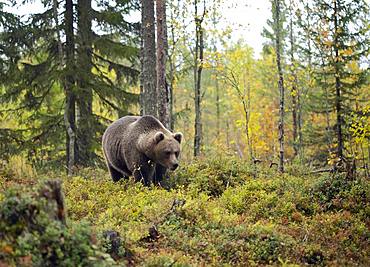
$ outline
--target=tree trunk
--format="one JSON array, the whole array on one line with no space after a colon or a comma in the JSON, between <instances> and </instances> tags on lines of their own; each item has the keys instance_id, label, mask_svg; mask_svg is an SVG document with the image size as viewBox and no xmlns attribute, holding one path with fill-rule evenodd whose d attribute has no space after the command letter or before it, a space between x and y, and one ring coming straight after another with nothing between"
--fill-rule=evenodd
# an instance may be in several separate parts
<instances>
[{"instance_id":1,"label":"tree trunk","mask_svg":"<svg viewBox=\"0 0 370 267\"><path fill-rule=\"evenodd\" d=\"M298 141L297 146L299 154L299 158L301 162L303 161L303 157L302 138L302 110L301 97L301 93L303 92L299 91L297 95L297 127Z\"/></svg>"},{"instance_id":2,"label":"tree trunk","mask_svg":"<svg viewBox=\"0 0 370 267\"><path fill-rule=\"evenodd\" d=\"M341 90L339 72L339 50L338 46L339 46L337 37L339 28L338 25L338 17L339 1L335 0L334 3L334 28L335 36L334 40L335 62L335 83L336 95L335 102L337 118L337 157L340 159L344 158L343 157L343 146L342 125L342 113L341 94Z\"/></svg>"},{"instance_id":3,"label":"tree trunk","mask_svg":"<svg viewBox=\"0 0 370 267\"><path fill-rule=\"evenodd\" d=\"M166 128L170 128L170 96L166 79L166 64L168 44L167 43L167 36L166 13L166 0L157 0L156 3L157 29L157 81L158 103L158 113L159 119L163 124Z\"/></svg>"},{"instance_id":4,"label":"tree trunk","mask_svg":"<svg viewBox=\"0 0 370 267\"><path fill-rule=\"evenodd\" d=\"M142 21L140 29L141 38L140 39L140 50L139 54L140 66L139 83L140 92L139 99L140 111L139 111L141 116L144 115L145 93L144 95L144 79L143 75L144 61L144 48L143 46L144 42L143 37L142 37L144 33L143 28L143 21ZM142 18L143 20L143 15Z\"/></svg>"},{"instance_id":5,"label":"tree trunk","mask_svg":"<svg viewBox=\"0 0 370 267\"><path fill-rule=\"evenodd\" d=\"M249 133L249 126L251 111L251 103L250 88L249 71L247 73L248 80L246 85L247 93L246 112L246 128L248 147L250 159L253 162L254 159L253 150L251 137Z\"/></svg>"},{"instance_id":6,"label":"tree trunk","mask_svg":"<svg viewBox=\"0 0 370 267\"><path fill-rule=\"evenodd\" d=\"M279 126L278 124L279 132L279 144L280 148L279 153L279 171L283 173L284 171L284 83L282 70L281 63L281 34L280 29L281 31L280 18L280 0L274 0L276 6L275 10L276 36L276 59L279 78L278 84L279 88L280 97L279 116Z\"/></svg>"},{"instance_id":7,"label":"tree trunk","mask_svg":"<svg viewBox=\"0 0 370 267\"><path fill-rule=\"evenodd\" d=\"M229 152L230 149L230 127L229 116L227 116L226 121L226 145Z\"/></svg>"},{"instance_id":8,"label":"tree trunk","mask_svg":"<svg viewBox=\"0 0 370 267\"><path fill-rule=\"evenodd\" d=\"M155 32L154 4L154 0L142 0L142 21L143 43L143 65L142 70L143 72L142 77L143 87L142 92L144 96L143 99L143 114L148 115L158 116L157 99L157 91L156 87L157 83L156 60Z\"/></svg>"},{"instance_id":9,"label":"tree trunk","mask_svg":"<svg viewBox=\"0 0 370 267\"><path fill-rule=\"evenodd\" d=\"M205 12L205 7L204 5L203 15L199 19L198 10L198 1L194 1L195 13L195 17L194 15L195 20L196 32L195 31L196 36L196 40L194 62L194 79L195 99L194 97L195 103L195 123L194 128L195 126L194 147L194 156L196 157L200 155L200 153L202 142L202 130L201 107L201 97L202 99L201 90L201 78L203 66L204 37L204 30L202 24L204 18Z\"/></svg>"},{"instance_id":10,"label":"tree trunk","mask_svg":"<svg viewBox=\"0 0 370 267\"><path fill-rule=\"evenodd\" d=\"M94 134L92 112L92 106L93 96L90 82L92 65L92 40L93 36L91 27L92 25L91 11L92 13L91 0L78 0L78 22L79 42L77 64L79 69L78 88L77 102L79 114L77 124L77 144L79 157L78 158L78 164L82 166L87 166L91 164L93 159L93 140Z\"/></svg>"},{"instance_id":11,"label":"tree trunk","mask_svg":"<svg viewBox=\"0 0 370 267\"><path fill-rule=\"evenodd\" d=\"M218 71L216 68L214 71L215 79L214 77L215 82L216 96L215 102L216 100L216 137L218 141L220 134L220 93L218 77ZM214 54L217 54L216 38L213 38L213 50ZM212 19L213 28L216 29L217 25L217 20L215 16L213 16Z\"/></svg>"},{"instance_id":12,"label":"tree trunk","mask_svg":"<svg viewBox=\"0 0 370 267\"><path fill-rule=\"evenodd\" d=\"M55 24L55 28L58 30L56 31L57 37L58 52L59 60L59 64L61 68L63 65L63 50L60 35L59 25L58 12L58 2L57 0L53 0L53 17Z\"/></svg>"},{"instance_id":13,"label":"tree trunk","mask_svg":"<svg viewBox=\"0 0 370 267\"><path fill-rule=\"evenodd\" d=\"M330 117L329 98L329 93L327 87L324 87L325 99L325 110L326 128L326 132L325 130L327 140L326 141L328 148L328 155L330 155L332 151L331 151L332 149L331 148L333 143L331 135ZM324 77L324 81L325 85L327 83L326 79L327 79L325 75ZM322 58L322 64L324 67L325 63L323 57Z\"/></svg>"},{"instance_id":14,"label":"tree trunk","mask_svg":"<svg viewBox=\"0 0 370 267\"><path fill-rule=\"evenodd\" d=\"M294 159L299 153L298 134L298 106L297 95L293 95L292 96L292 112L293 130L293 148L294 152L293 157ZM293 85L292 90L293 94L296 92L296 87L297 86Z\"/></svg>"},{"instance_id":15,"label":"tree trunk","mask_svg":"<svg viewBox=\"0 0 370 267\"><path fill-rule=\"evenodd\" d=\"M169 26L170 27L169 34L169 39L172 43L172 49L168 49L169 53L168 57L169 73L169 97L170 101L169 105L170 123L170 129L174 129L175 120L174 113L174 99L173 90L175 82L175 48L174 48L177 41L175 38L175 26L172 22ZM174 21L175 14L174 13L173 7L171 7L170 12L170 17L171 21Z\"/></svg>"},{"instance_id":16,"label":"tree trunk","mask_svg":"<svg viewBox=\"0 0 370 267\"><path fill-rule=\"evenodd\" d=\"M173 88L175 81L175 75L174 77L175 68L174 63L171 58L169 64L170 71L169 69L169 80L170 82L168 86L169 98L169 112L170 124L169 129L173 130L174 128L175 121L174 114L174 101Z\"/></svg>"},{"instance_id":17,"label":"tree trunk","mask_svg":"<svg viewBox=\"0 0 370 267\"><path fill-rule=\"evenodd\" d=\"M170 129L173 130L174 130L175 125L174 108L175 101L174 100L173 88L175 79L174 78L174 68L173 70L171 66L170 68L170 73L169 75L170 83L168 87L170 103L169 104L169 111L170 117L169 115L170 121Z\"/></svg>"},{"instance_id":18,"label":"tree trunk","mask_svg":"<svg viewBox=\"0 0 370 267\"><path fill-rule=\"evenodd\" d=\"M251 137L249 133L249 126L251 110L250 91L250 73L248 68L246 68L243 77L243 95L240 90L238 90L239 94L240 97L242 101L244 114L245 122L245 131L247 139L248 151L249 156L251 163L254 160L252 144Z\"/></svg>"},{"instance_id":19,"label":"tree trunk","mask_svg":"<svg viewBox=\"0 0 370 267\"><path fill-rule=\"evenodd\" d=\"M217 122L216 120L217 134L217 139L219 139L220 133L220 93L217 73L216 71L215 77L216 75L215 79L216 97L216 116Z\"/></svg>"},{"instance_id":20,"label":"tree trunk","mask_svg":"<svg viewBox=\"0 0 370 267\"><path fill-rule=\"evenodd\" d=\"M75 105L74 96L72 91L73 83L72 69L74 64L74 47L73 20L73 7L72 0L66 0L65 5L65 23L64 21L65 29L66 42L65 49L65 61L64 58L64 53L61 39L59 30L57 31L58 51L59 56L60 60L60 67L63 68L65 63L66 76L63 77L61 81L64 89L65 97L65 104L64 119L66 130L66 158L67 174L72 176L75 163ZM58 12L58 0L53 0L53 16L55 21L56 27L59 27Z\"/></svg>"},{"instance_id":21,"label":"tree trunk","mask_svg":"<svg viewBox=\"0 0 370 267\"><path fill-rule=\"evenodd\" d=\"M294 153L293 157L295 158L299 153L299 144L298 128L299 121L298 123L299 105L298 101L299 97L299 94L297 86L298 82L297 79L297 75L295 69L294 46L293 25L293 21L292 19L293 13L291 9L292 8L290 5L290 47L291 69L291 74L293 78L292 86L291 90L292 104L292 111L293 133L293 145Z\"/></svg>"},{"instance_id":22,"label":"tree trunk","mask_svg":"<svg viewBox=\"0 0 370 267\"><path fill-rule=\"evenodd\" d=\"M67 162L67 167L68 175L73 174L73 170L76 164L76 160L78 156L76 146L75 104L75 96L73 92L74 80L73 72L75 61L75 52L74 50L75 46L74 42L73 21L73 0L66 0L65 7L65 20L66 50L66 70L67 74L64 83L64 89L66 97L65 112L64 117L67 136L66 140Z\"/></svg>"}]
</instances>

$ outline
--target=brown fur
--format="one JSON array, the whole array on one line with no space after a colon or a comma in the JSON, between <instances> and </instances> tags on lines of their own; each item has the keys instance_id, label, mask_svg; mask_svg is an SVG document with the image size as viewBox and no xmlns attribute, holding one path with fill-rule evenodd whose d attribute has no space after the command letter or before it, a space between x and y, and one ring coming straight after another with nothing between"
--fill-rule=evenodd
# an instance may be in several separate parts
<instances>
[{"instance_id":1,"label":"brown fur","mask_svg":"<svg viewBox=\"0 0 370 267\"><path fill-rule=\"evenodd\" d=\"M181 133L172 133L164 127L162 123L152 116L126 116L114 122L107 128L103 136L102 144L104 154L109 171L113 180L117 181L123 178L133 175L136 181L142 181L146 185L150 185L152 182L159 183L162 179L168 169L175 170L178 165L178 159L180 151L180 145L182 137Z\"/></svg>"}]
</instances>

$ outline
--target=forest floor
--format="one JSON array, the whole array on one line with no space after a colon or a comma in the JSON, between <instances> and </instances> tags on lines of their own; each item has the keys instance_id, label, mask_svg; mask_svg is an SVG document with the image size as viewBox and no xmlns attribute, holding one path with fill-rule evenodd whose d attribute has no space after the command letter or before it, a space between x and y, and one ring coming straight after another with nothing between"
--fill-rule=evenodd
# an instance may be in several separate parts
<instances>
[{"instance_id":1,"label":"forest floor","mask_svg":"<svg viewBox=\"0 0 370 267\"><path fill-rule=\"evenodd\" d=\"M53 172L36 175L32 178L22 177L12 178L7 174L0 177L0 231L7 231L0 235L0 266L29 266L48 261L59 262L58 266L76 266L77 261L86 266L109 266L118 265L141 266L262 266L269 265L292 266L313 265L326 266L370 266L370 215L370 184L367 178L353 178L325 173L312 175L299 174L299 168L291 167L288 174L281 175L274 171L260 166L253 168L236 159L219 158L192 163L175 172L167 184L174 189L168 190L158 187L147 188L129 181L113 183L104 169L84 169L78 176L70 177ZM51 224L40 218L42 212L34 202L36 186L51 177L62 180L67 212L67 228L73 230L66 230L59 224ZM119 244L101 245L102 233L108 230L117 232L120 237ZM30 216L32 223L25 223L14 211ZM100 246L111 254L112 259L107 260L108 255L96 252ZM85 235L93 244L92 248L83 247Z\"/></svg>"}]
</instances>

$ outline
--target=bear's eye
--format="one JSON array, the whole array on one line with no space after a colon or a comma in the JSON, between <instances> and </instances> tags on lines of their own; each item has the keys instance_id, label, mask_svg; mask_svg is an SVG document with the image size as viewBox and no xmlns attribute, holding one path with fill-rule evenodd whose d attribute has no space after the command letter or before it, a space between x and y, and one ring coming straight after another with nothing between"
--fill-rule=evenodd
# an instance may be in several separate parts
<instances>
[{"instance_id":1,"label":"bear's eye","mask_svg":"<svg viewBox=\"0 0 370 267\"><path fill-rule=\"evenodd\" d=\"M165 151L165 155L168 156L172 155L171 154L171 151Z\"/></svg>"},{"instance_id":2,"label":"bear's eye","mask_svg":"<svg viewBox=\"0 0 370 267\"><path fill-rule=\"evenodd\" d=\"M179 151L175 152L175 156L178 157L179 156L179 152L177 152Z\"/></svg>"}]
</instances>

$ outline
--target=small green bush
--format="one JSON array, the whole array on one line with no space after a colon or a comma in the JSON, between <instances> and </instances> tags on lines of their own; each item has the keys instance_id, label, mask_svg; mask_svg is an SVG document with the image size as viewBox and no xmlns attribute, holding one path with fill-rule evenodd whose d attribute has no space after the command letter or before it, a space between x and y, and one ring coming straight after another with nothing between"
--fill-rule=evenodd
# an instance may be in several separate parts
<instances>
[{"instance_id":1,"label":"small green bush","mask_svg":"<svg viewBox=\"0 0 370 267\"><path fill-rule=\"evenodd\" d=\"M241 160L231 157L225 158L212 158L208 160L197 161L180 169L171 179L169 185L172 187L184 186L189 188L195 195L201 192L203 192L211 196L216 197L220 196L228 187L233 187L242 184L253 176L252 168L247 164L241 164Z\"/></svg>"},{"instance_id":2,"label":"small green bush","mask_svg":"<svg viewBox=\"0 0 370 267\"><path fill-rule=\"evenodd\" d=\"M370 186L369 182L362 178L351 180L347 179L344 174L338 174L334 175L325 175L320 179L310 188L308 193L311 197L311 201L319 203L324 211L340 210L345 209L353 212L360 213L364 216L369 215L370 191Z\"/></svg>"},{"instance_id":3,"label":"small green bush","mask_svg":"<svg viewBox=\"0 0 370 267\"><path fill-rule=\"evenodd\" d=\"M259 263L270 263L277 262L280 254L281 255L287 256L284 250L288 250L293 242L291 237L282 234L276 231L276 225L270 224L261 224L257 223L250 228L250 236L248 239L248 243L247 248L249 251L252 260Z\"/></svg>"}]
</instances>

